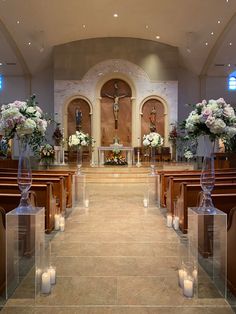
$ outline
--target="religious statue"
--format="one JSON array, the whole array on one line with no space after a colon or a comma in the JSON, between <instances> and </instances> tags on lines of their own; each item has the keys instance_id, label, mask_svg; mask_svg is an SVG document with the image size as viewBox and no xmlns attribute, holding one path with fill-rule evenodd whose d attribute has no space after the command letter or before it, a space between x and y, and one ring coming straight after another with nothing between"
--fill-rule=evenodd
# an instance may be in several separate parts
<instances>
[{"instance_id":1,"label":"religious statue","mask_svg":"<svg viewBox=\"0 0 236 314\"><path fill-rule=\"evenodd\" d=\"M76 124L76 130L79 131L81 130L82 124L82 113L80 107L78 107L75 112Z\"/></svg>"},{"instance_id":2,"label":"religious statue","mask_svg":"<svg viewBox=\"0 0 236 314\"><path fill-rule=\"evenodd\" d=\"M151 111L149 116L150 124L150 131L152 132L156 132L156 109L154 106Z\"/></svg>"},{"instance_id":3,"label":"religious statue","mask_svg":"<svg viewBox=\"0 0 236 314\"><path fill-rule=\"evenodd\" d=\"M114 84L115 91L114 95L104 94L108 97L114 99L113 107L113 111L115 122L115 129L118 129L118 121L119 105L119 99L122 98L126 97L128 95L122 95L118 96L118 86L116 81Z\"/></svg>"}]
</instances>

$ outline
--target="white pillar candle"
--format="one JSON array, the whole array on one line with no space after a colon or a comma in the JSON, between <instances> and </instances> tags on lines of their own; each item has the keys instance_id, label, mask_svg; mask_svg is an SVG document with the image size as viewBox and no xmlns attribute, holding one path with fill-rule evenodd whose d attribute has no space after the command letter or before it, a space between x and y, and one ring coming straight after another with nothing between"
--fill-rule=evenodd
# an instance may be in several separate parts
<instances>
[{"instance_id":1,"label":"white pillar candle","mask_svg":"<svg viewBox=\"0 0 236 314\"><path fill-rule=\"evenodd\" d=\"M89 206L89 200L87 198L85 201L85 207L88 208Z\"/></svg>"},{"instance_id":2,"label":"white pillar candle","mask_svg":"<svg viewBox=\"0 0 236 314\"><path fill-rule=\"evenodd\" d=\"M54 219L54 226L55 230L59 230L60 226L59 227L60 223L60 217L62 217L58 214L55 214Z\"/></svg>"},{"instance_id":3,"label":"white pillar candle","mask_svg":"<svg viewBox=\"0 0 236 314\"><path fill-rule=\"evenodd\" d=\"M145 198L144 197L143 203L144 207L148 207L148 200Z\"/></svg>"},{"instance_id":4,"label":"white pillar candle","mask_svg":"<svg viewBox=\"0 0 236 314\"><path fill-rule=\"evenodd\" d=\"M179 228L179 217L175 216L173 222L173 226L175 230L178 230Z\"/></svg>"},{"instance_id":5,"label":"white pillar candle","mask_svg":"<svg viewBox=\"0 0 236 314\"><path fill-rule=\"evenodd\" d=\"M64 231L65 229L65 217L61 216L60 219L60 231Z\"/></svg>"},{"instance_id":6,"label":"white pillar candle","mask_svg":"<svg viewBox=\"0 0 236 314\"><path fill-rule=\"evenodd\" d=\"M50 266L48 270L48 271L50 275L50 281L53 286L56 282L56 271L55 267L51 266Z\"/></svg>"},{"instance_id":7,"label":"white pillar candle","mask_svg":"<svg viewBox=\"0 0 236 314\"><path fill-rule=\"evenodd\" d=\"M189 297L187 298L192 298L193 296L193 278L189 277L187 277L184 279L184 283L183 292L184 296Z\"/></svg>"},{"instance_id":8,"label":"white pillar candle","mask_svg":"<svg viewBox=\"0 0 236 314\"><path fill-rule=\"evenodd\" d=\"M182 289L183 288L184 282L184 280L187 274L185 270L183 269L179 269L178 273L179 285Z\"/></svg>"},{"instance_id":9,"label":"white pillar candle","mask_svg":"<svg viewBox=\"0 0 236 314\"><path fill-rule=\"evenodd\" d=\"M172 227L172 215L167 215L167 227Z\"/></svg>"},{"instance_id":10,"label":"white pillar candle","mask_svg":"<svg viewBox=\"0 0 236 314\"><path fill-rule=\"evenodd\" d=\"M44 272L42 275L41 290L41 292L45 294L49 294L51 291L51 286L50 273L48 272Z\"/></svg>"}]
</instances>

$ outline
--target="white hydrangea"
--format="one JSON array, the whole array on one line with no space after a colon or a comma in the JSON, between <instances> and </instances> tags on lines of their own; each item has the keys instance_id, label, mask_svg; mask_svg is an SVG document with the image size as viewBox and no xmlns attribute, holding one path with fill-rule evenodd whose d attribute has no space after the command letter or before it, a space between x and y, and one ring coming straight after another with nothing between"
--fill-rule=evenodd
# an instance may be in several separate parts
<instances>
[{"instance_id":1,"label":"white hydrangea","mask_svg":"<svg viewBox=\"0 0 236 314\"><path fill-rule=\"evenodd\" d=\"M143 145L145 146L158 147L162 145L163 145L163 138L159 135L161 134L154 132L152 132L148 134L143 136Z\"/></svg>"}]
</instances>

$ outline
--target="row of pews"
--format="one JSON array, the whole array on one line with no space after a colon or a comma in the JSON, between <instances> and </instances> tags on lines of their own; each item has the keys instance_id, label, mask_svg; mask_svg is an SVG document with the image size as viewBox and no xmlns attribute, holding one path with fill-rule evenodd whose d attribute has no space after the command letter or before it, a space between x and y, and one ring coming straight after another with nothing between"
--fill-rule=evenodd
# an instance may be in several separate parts
<instances>
[{"instance_id":1,"label":"row of pews","mask_svg":"<svg viewBox=\"0 0 236 314\"><path fill-rule=\"evenodd\" d=\"M29 199L32 206L45 208L45 232L50 233L54 228L54 216L59 213L65 215L67 208L72 208L72 189L74 172L72 171L51 169L46 171L40 170L32 170L32 183L29 195ZM21 196L17 182L17 168L0 168L0 246L1 250L0 259L0 294L5 290L5 254L6 250L5 245L5 238L6 226L5 217L7 213L17 207L19 204ZM29 249L29 248L25 245L25 255Z\"/></svg>"},{"instance_id":2,"label":"row of pews","mask_svg":"<svg viewBox=\"0 0 236 314\"><path fill-rule=\"evenodd\" d=\"M200 183L200 179L201 171L197 170L173 171L160 171L158 172L160 203L161 207L166 207L168 214L179 216L180 229L183 233L187 233L188 229L188 207L195 207L199 206L201 199L202 191ZM228 224L227 233L227 273L228 285L232 292L236 295L236 272L235 268L236 262L236 252L235 248L236 230L236 168L229 168L227 169L217 169L216 172L215 184L212 195L214 206L227 214L227 220Z\"/></svg>"}]
</instances>

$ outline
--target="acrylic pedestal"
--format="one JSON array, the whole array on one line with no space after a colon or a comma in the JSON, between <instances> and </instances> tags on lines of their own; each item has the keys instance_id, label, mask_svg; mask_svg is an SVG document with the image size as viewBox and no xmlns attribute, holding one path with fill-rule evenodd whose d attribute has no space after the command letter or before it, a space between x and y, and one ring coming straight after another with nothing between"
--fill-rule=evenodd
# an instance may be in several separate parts
<instances>
[{"instance_id":1,"label":"acrylic pedestal","mask_svg":"<svg viewBox=\"0 0 236 314\"><path fill-rule=\"evenodd\" d=\"M86 175L82 174L78 175L77 174L73 176L73 180L74 184L73 185L73 193L72 197L73 203L73 207L88 207L89 196L88 195L88 188L86 182Z\"/></svg>"},{"instance_id":2,"label":"acrylic pedestal","mask_svg":"<svg viewBox=\"0 0 236 314\"><path fill-rule=\"evenodd\" d=\"M227 275L227 215L221 211L217 209L212 213L202 211L200 207L188 208L188 223L189 249L195 265L198 267L197 272L197 281L196 290L197 296L203 298L208 296L204 294L204 287L212 287L211 291L219 297L226 297L227 289L227 281L226 283Z\"/></svg>"},{"instance_id":3,"label":"acrylic pedestal","mask_svg":"<svg viewBox=\"0 0 236 314\"><path fill-rule=\"evenodd\" d=\"M55 159L54 164L58 165L59 164L61 163L61 149L62 151L61 146L54 146L55 154Z\"/></svg>"},{"instance_id":4,"label":"acrylic pedestal","mask_svg":"<svg viewBox=\"0 0 236 314\"><path fill-rule=\"evenodd\" d=\"M48 261L45 260L45 210L41 207L36 207L29 210L20 210L17 208L11 211L6 214L6 300L11 296L16 299L35 299L36 295L40 292L41 278L41 273L47 266ZM16 288L20 285L22 286L18 289Z\"/></svg>"},{"instance_id":5,"label":"acrylic pedestal","mask_svg":"<svg viewBox=\"0 0 236 314\"><path fill-rule=\"evenodd\" d=\"M160 204L160 197L158 196L159 184L159 176L157 175L151 175L151 174L147 176L146 182L146 186L144 192L144 204L149 204L146 206L144 205L145 207L150 206L159 206Z\"/></svg>"}]
</instances>

